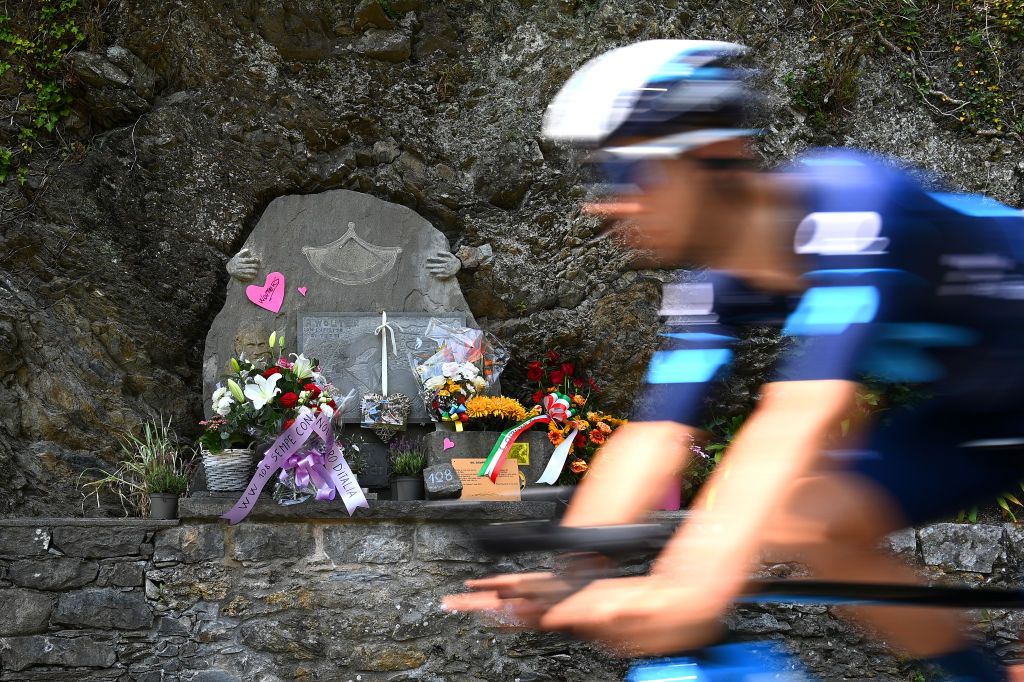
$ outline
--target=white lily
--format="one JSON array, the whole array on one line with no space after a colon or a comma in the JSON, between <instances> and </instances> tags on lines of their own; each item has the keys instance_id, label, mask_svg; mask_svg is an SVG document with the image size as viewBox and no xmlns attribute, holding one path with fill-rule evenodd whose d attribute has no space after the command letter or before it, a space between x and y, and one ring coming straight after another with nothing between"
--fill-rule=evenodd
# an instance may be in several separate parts
<instances>
[{"instance_id":1,"label":"white lily","mask_svg":"<svg viewBox=\"0 0 1024 682\"><path fill-rule=\"evenodd\" d=\"M281 374L273 374L269 378L258 375L254 377L254 383L247 383L244 389L244 395L252 402L255 409L260 410L280 392L280 389L276 388L277 381L281 378Z\"/></svg>"},{"instance_id":2,"label":"white lily","mask_svg":"<svg viewBox=\"0 0 1024 682\"><path fill-rule=\"evenodd\" d=\"M424 382L424 387L428 390L435 390L440 388L445 385L445 378L441 376L436 376L428 379Z\"/></svg>"},{"instance_id":3,"label":"white lily","mask_svg":"<svg viewBox=\"0 0 1024 682\"><path fill-rule=\"evenodd\" d=\"M296 378L303 379L312 377L314 372L312 361L301 354L297 355L292 353L291 357L295 358L293 363L292 370L295 374Z\"/></svg>"},{"instance_id":4,"label":"white lily","mask_svg":"<svg viewBox=\"0 0 1024 682\"><path fill-rule=\"evenodd\" d=\"M326 404L321 404L320 409L328 418L332 418L334 414L334 409Z\"/></svg>"}]
</instances>

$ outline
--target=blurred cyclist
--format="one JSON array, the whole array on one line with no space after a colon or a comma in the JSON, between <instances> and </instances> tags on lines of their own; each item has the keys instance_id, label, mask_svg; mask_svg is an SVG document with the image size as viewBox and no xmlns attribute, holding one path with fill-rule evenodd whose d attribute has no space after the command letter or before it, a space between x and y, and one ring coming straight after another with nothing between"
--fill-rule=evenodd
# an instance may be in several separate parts
<instances>
[{"instance_id":1,"label":"blurred cyclist","mask_svg":"<svg viewBox=\"0 0 1024 682\"><path fill-rule=\"evenodd\" d=\"M723 42L660 40L639 43L602 54L576 72L554 100L545 118L544 135L588 149L605 182L597 188L604 200L587 208L624 221L624 235L665 264L707 266L703 279L665 286L662 312L668 317L663 347L653 355L636 415L605 445L567 512L565 524L579 526L633 522L655 506L684 463L710 389L728 373L738 327L776 323L791 340L760 400L693 508L708 509L708 490L714 490L714 508L682 527L648 576L598 581L553 606L528 598L537 591L535 577L502 576L468 583L477 592L447 599L452 609L483 610L511 604L542 628L570 630L632 653L667 653L705 644L748 576L758 552L778 542L794 547L818 578L862 582L914 582L915 573L876 548L892 530L946 516L996 495L1024 477L1024 454L976 446L1024 442L1024 215L984 197L928 192L892 164L857 152L813 151L777 173L757 172L748 143L756 131L743 127L753 97L739 46ZM963 640L961 623L951 612L900 607L861 607L855 614L915 660L940 666L954 679L1002 680L1006 673ZM845 453L840 474L822 466L828 440L854 403L859 377L865 374L924 385L932 398L888 423L872 425L859 451Z\"/></svg>"}]
</instances>

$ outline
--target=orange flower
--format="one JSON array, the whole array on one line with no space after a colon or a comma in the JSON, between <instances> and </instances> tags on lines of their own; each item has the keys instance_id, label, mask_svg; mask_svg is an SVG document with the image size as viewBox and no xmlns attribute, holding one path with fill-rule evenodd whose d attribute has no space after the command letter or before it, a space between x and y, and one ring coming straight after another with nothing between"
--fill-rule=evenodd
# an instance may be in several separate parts
<instances>
[{"instance_id":1,"label":"orange flower","mask_svg":"<svg viewBox=\"0 0 1024 682\"><path fill-rule=\"evenodd\" d=\"M582 406L586 404L586 399L583 395L579 394L575 394L572 398L572 403L578 406Z\"/></svg>"},{"instance_id":2,"label":"orange flower","mask_svg":"<svg viewBox=\"0 0 1024 682\"><path fill-rule=\"evenodd\" d=\"M553 445L558 446L564 441L564 437L560 430L549 431L548 436L549 440Z\"/></svg>"},{"instance_id":3,"label":"orange flower","mask_svg":"<svg viewBox=\"0 0 1024 682\"><path fill-rule=\"evenodd\" d=\"M600 445L604 443L606 439L605 435L600 429L596 428L590 431L589 435L590 441L596 444Z\"/></svg>"},{"instance_id":4,"label":"orange flower","mask_svg":"<svg viewBox=\"0 0 1024 682\"><path fill-rule=\"evenodd\" d=\"M571 471L576 474L580 474L584 473L589 470L589 466L585 460L577 459L571 462L570 467Z\"/></svg>"},{"instance_id":5,"label":"orange flower","mask_svg":"<svg viewBox=\"0 0 1024 682\"><path fill-rule=\"evenodd\" d=\"M607 424L602 421L597 423L597 428L606 435L612 433L612 428Z\"/></svg>"}]
</instances>

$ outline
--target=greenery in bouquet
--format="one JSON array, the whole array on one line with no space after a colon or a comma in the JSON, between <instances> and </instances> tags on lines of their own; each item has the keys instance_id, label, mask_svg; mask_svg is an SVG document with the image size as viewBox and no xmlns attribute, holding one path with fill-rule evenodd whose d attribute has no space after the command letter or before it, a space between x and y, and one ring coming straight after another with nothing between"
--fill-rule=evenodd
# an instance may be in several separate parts
<instances>
[{"instance_id":1,"label":"greenery in bouquet","mask_svg":"<svg viewBox=\"0 0 1024 682\"><path fill-rule=\"evenodd\" d=\"M392 475L396 477L413 477L421 475L427 464L427 452L425 443L420 439L416 439L400 437L392 441L389 445L389 451L392 468Z\"/></svg>"},{"instance_id":2,"label":"greenery in bouquet","mask_svg":"<svg viewBox=\"0 0 1024 682\"><path fill-rule=\"evenodd\" d=\"M560 425L553 423L549 424L548 438L555 446L560 445L576 431L564 469L559 479L561 485L577 484L588 472L592 459L613 433L628 421L603 412L589 411L581 417L574 417L564 424Z\"/></svg>"},{"instance_id":3,"label":"greenery in bouquet","mask_svg":"<svg viewBox=\"0 0 1024 682\"><path fill-rule=\"evenodd\" d=\"M200 446L211 452L219 452L227 448L248 447L261 438L273 437L290 427L303 407L332 417L337 406L334 399L335 390L323 377L317 359L294 353L287 357L284 353L285 339L275 333L270 334L269 343L270 351L251 360L244 355L231 360L231 373L225 376L227 385L219 385L211 398L213 418L199 422L205 429L199 439Z\"/></svg>"},{"instance_id":4,"label":"greenery in bouquet","mask_svg":"<svg viewBox=\"0 0 1024 682\"><path fill-rule=\"evenodd\" d=\"M513 398L502 396L496 396L477 395L468 399L465 404L468 420L466 424L467 430L487 430L502 431L524 421L534 413L528 411L519 401Z\"/></svg>"},{"instance_id":5,"label":"greenery in bouquet","mask_svg":"<svg viewBox=\"0 0 1024 682\"><path fill-rule=\"evenodd\" d=\"M171 428L171 420L164 421L160 418L144 425L141 438L128 431L120 436L121 460L113 470L99 469L86 469L80 476L80 485L86 497L95 496L98 505L100 492L111 492L118 497L126 515L147 516L149 509L149 494L163 493L181 496L187 492L195 459L191 450L184 452ZM81 483L82 478L95 474L100 475L97 479Z\"/></svg>"}]
</instances>

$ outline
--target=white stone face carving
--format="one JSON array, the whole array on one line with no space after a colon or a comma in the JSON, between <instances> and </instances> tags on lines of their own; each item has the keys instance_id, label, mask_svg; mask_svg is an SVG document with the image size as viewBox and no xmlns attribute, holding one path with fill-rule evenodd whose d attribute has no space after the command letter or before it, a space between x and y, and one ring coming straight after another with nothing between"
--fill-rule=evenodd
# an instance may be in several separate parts
<instances>
[{"instance_id":1,"label":"white stone face carving","mask_svg":"<svg viewBox=\"0 0 1024 682\"><path fill-rule=\"evenodd\" d=\"M380 278L392 270L402 251L402 247L388 247L374 245L359 237L355 230L355 223L349 221L347 232L339 239L327 245L318 247L305 246L301 249L312 267L321 275L338 283L351 286L368 284Z\"/></svg>"}]
</instances>

